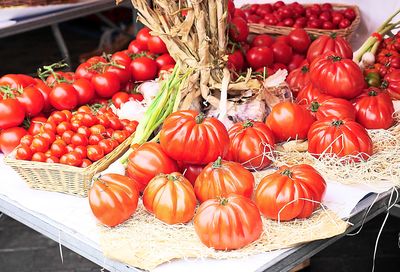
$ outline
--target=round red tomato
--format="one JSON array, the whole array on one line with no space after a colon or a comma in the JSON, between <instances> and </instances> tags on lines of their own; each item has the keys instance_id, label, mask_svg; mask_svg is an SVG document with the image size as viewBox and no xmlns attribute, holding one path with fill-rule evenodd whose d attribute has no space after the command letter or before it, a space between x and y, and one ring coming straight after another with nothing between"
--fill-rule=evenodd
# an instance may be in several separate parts
<instances>
[{"instance_id":1,"label":"round red tomato","mask_svg":"<svg viewBox=\"0 0 400 272\"><path fill-rule=\"evenodd\" d=\"M273 58L275 62L286 64L289 64L292 59L293 54L292 49L289 45L286 44L281 42L277 42L272 45L271 48L273 52Z\"/></svg>"},{"instance_id":2,"label":"round red tomato","mask_svg":"<svg viewBox=\"0 0 400 272\"><path fill-rule=\"evenodd\" d=\"M205 166L195 181L194 189L197 199L201 202L218 197L223 197L233 193L250 198L253 192L254 184L254 177L252 173L247 170L239 163L228 161L223 161L220 157L214 162L212 162Z\"/></svg>"},{"instance_id":3,"label":"round red tomato","mask_svg":"<svg viewBox=\"0 0 400 272\"><path fill-rule=\"evenodd\" d=\"M136 40L132 40L129 45L128 48L129 53L138 54L142 52L147 50L147 42L145 46L143 46L143 44Z\"/></svg>"},{"instance_id":4,"label":"round red tomato","mask_svg":"<svg viewBox=\"0 0 400 272\"><path fill-rule=\"evenodd\" d=\"M273 52L270 48L266 47L253 47L247 52L246 57L247 61L251 67L255 70L260 69L258 68L266 67L272 65L274 60L274 56Z\"/></svg>"},{"instance_id":5,"label":"round red tomato","mask_svg":"<svg viewBox=\"0 0 400 272\"><path fill-rule=\"evenodd\" d=\"M274 150L275 140L272 132L263 122L249 121L240 122L231 127L228 132L230 140L230 145L227 159L240 163L245 167L251 169L260 170L271 164L271 162L265 154Z\"/></svg>"},{"instance_id":6,"label":"round red tomato","mask_svg":"<svg viewBox=\"0 0 400 272\"><path fill-rule=\"evenodd\" d=\"M41 132L41 128L43 124L47 122L47 118L39 116L38 116L36 117L35 117L30 120L30 124L28 129L28 133L32 135L35 135L40 133Z\"/></svg>"},{"instance_id":7,"label":"round red tomato","mask_svg":"<svg viewBox=\"0 0 400 272\"><path fill-rule=\"evenodd\" d=\"M282 221L288 221L297 218L307 218L319 207L326 190L326 183L322 176L310 165L302 164L289 167L283 166L275 172L264 177L259 184L255 192L255 201L260 211L266 218Z\"/></svg>"},{"instance_id":8,"label":"round red tomato","mask_svg":"<svg viewBox=\"0 0 400 272\"><path fill-rule=\"evenodd\" d=\"M326 94L324 94L310 82L310 83L301 89L297 95L296 99L296 103L303 105L309 104L314 101L319 100L321 101L327 99L331 98L333 97Z\"/></svg>"},{"instance_id":9,"label":"round red tomato","mask_svg":"<svg viewBox=\"0 0 400 272\"><path fill-rule=\"evenodd\" d=\"M310 79L314 86L315 86L323 92L329 95L340 98L351 99L355 97L361 93L365 85L364 77L362 71L356 63L349 59L345 59L333 53L327 53L315 59L310 66Z\"/></svg>"},{"instance_id":10,"label":"round red tomato","mask_svg":"<svg viewBox=\"0 0 400 272\"><path fill-rule=\"evenodd\" d=\"M228 55L228 59L227 66L230 70L235 70L233 71L240 72L244 68L245 62L243 55L243 53L239 50L235 50L234 52Z\"/></svg>"},{"instance_id":11,"label":"round red tomato","mask_svg":"<svg viewBox=\"0 0 400 272\"><path fill-rule=\"evenodd\" d=\"M160 37L155 36L151 36L148 41L147 44L149 52L155 54L163 54L168 53L168 51L166 45Z\"/></svg>"},{"instance_id":12,"label":"round red tomato","mask_svg":"<svg viewBox=\"0 0 400 272\"><path fill-rule=\"evenodd\" d=\"M25 108L16 99L6 98L7 99L0 100L0 129L5 129L13 127L20 125L23 121L25 116Z\"/></svg>"},{"instance_id":13,"label":"round red tomato","mask_svg":"<svg viewBox=\"0 0 400 272\"><path fill-rule=\"evenodd\" d=\"M30 117L38 115L43 109L45 101L41 92L33 86L28 86L30 87L25 87L22 91L16 98L21 104L25 109L25 111L26 115Z\"/></svg>"},{"instance_id":14,"label":"round red tomato","mask_svg":"<svg viewBox=\"0 0 400 272\"><path fill-rule=\"evenodd\" d=\"M310 82L309 68L307 64L299 68L295 69L289 73L289 74L286 79L286 81L295 97L296 97L298 92L303 88L309 84Z\"/></svg>"},{"instance_id":15,"label":"round red tomato","mask_svg":"<svg viewBox=\"0 0 400 272\"><path fill-rule=\"evenodd\" d=\"M89 103L93 98L95 94L95 91L93 86L90 81L84 78L82 78L75 80L75 81L72 85L76 91L78 95L78 104L81 105Z\"/></svg>"},{"instance_id":16,"label":"round red tomato","mask_svg":"<svg viewBox=\"0 0 400 272\"><path fill-rule=\"evenodd\" d=\"M91 81L93 85L97 95L101 97L108 98L112 97L112 95L119 91L120 87L120 81L118 77L114 74L109 72L104 73L93 76L92 81Z\"/></svg>"},{"instance_id":17,"label":"round red tomato","mask_svg":"<svg viewBox=\"0 0 400 272\"><path fill-rule=\"evenodd\" d=\"M355 100L354 104L356 112L356 120L367 129L387 129L391 127L394 123L393 112L394 114L394 108L393 103L389 95L385 92L382 92L379 88L371 87L366 90Z\"/></svg>"},{"instance_id":18,"label":"round red tomato","mask_svg":"<svg viewBox=\"0 0 400 272\"><path fill-rule=\"evenodd\" d=\"M43 109L42 111L47 113L51 111L52 107L49 100L49 96L51 91L51 88L44 83L43 81L39 79L35 79L36 84L34 86L36 89L40 91L44 99L44 104Z\"/></svg>"},{"instance_id":19,"label":"round red tomato","mask_svg":"<svg viewBox=\"0 0 400 272\"><path fill-rule=\"evenodd\" d=\"M348 59L352 59L353 55L352 49L349 43L342 37L335 35L337 34L332 34L331 36L323 35L317 38L310 46L307 53L307 59L310 64L316 57L317 57L325 53L330 52L334 52L337 56Z\"/></svg>"},{"instance_id":20,"label":"round red tomato","mask_svg":"<svg viewBox=\"0 0 400 272\"><path fill-rule=\"evenodd\" d=\"M143 193L143 204L147 210L160 220L168 224L186 223L192 219L194 215L197 202L192 186L188 180L181 174L176 172L169 174L162 174L158 175L151 180L146 187Z\"/></svg>"},{"instance_id":21,"label":"round red tomato","mask_svg":"<svg viewBox=\"0 0 400 272\"><path fill-rule=\"evenodd\" d=\"M103 158L105 154L104 151L101 146L97 145L88 145L86 151L87 158L91 160L93 162L97 161Z\"/></svg>"},{"instance_id":22,"label":"round red tomato","mask_svg":"<svg viewBox=\"0 0 400 272\"><path fill-rule=\"evenodd\" d=\"M187 110L185 111L178 111L168 116L165 121L160 132L160 144L164 151L172 158L176 160L191 164L206 164L216 160L220 156L224 157L227 153L229 148L229 136L225 127L218 119L212 117L208 118L203 114L193 110Z\"/></svg>"},{"instance_id":23,"label":"round red tomato","mask_svg":"<svg viewBox=\"0 0 400 272\"><path fill-rule=\"evenodd\" d=\"M79 96L78 93L72 85L67 83L60 83L55 85L50 93L49 100L52 106L58 110L71 110L75 108L78 104L79 100Z\"/></svg>"},{"instance_id":24,"label":"round red tomato","mask_svg":"<svg viewBox=\"0 0 400 272\"><path fill-rule=\"evenodd\" d=\"M180 162L178 162L178 165L185 178L187 178L194 187L195 181L196 179L201 172L204 168L204 165L190 165Z\"/></svg>"},{"instance_id":25,"label":"round red tomato","mask_svg":"<svg viewBox=\"0 0 400 272\"><path fill-rule=\"evenodd\" d=\"M167 155L162 149L160 145L152 142L148 142L134 148L133 152L130 154L128 162L127 173L128 176L135 180L140 191L143 191L146 186L152 178L161 173L168 174L179 171L176 162L169 157Z\"/></svg>"},{"instance_id":26,"label":"round red tomato","mask_svg":"<svg viewBox=\"0 0 400 272\"><path fill-rule=\"evenodd\" d=\"M157 57L155 61L156 61L159 69L164 66L167 65L175 65L175 60L169 55L171 54L166 53L164 54L163 54L158 57Z\"/></svg>"},{"instance_id":27,"label":"round red tomato","mask_svg":"<svg viewBox=\"0 0 400 272\"><path fill-rule=\"evenodd\" d=\"M266 121L266 125L271 129L274 135L277 142L283 142L289 140L302 139L306 139L308 131L311 126L315 120L311 113L305 108L299 105L295 104L291 102L280 102L273 107L271 113L267 117Z\"/></svg>"},{"instance_id":28,"label":"round red tomato","mask_svg":"<svg viewBox=\"0 0 400 272\"><path fill-rule=\"evenodd\" d=\"M35 82L33 78L29 76L21 74L6 74L0 78L0 85L7 85L11 87L13 89L24 88L33 85L35 85Z\"/></svg>"},{"instance_id":29,"label":"round red tomato","mask_svg":"<svg viewBox=\"0 0 400 272\"><path fill-rule=\"evenodd\" d=\"M90 81L94 75L98 74L98 72L94 69L90 68L92 67L92 64L87 62L84 62L78 66L75 72L76 79L77 78L84 78Z\"/></svg>"},{"instance_id":30,"label":"round red tomato","mask_svg":"<svg viewBox=\"0 0 400 272\"><path fill-rule=\"evenodd\" d=\"M233 18L230 24L229 33L230 38L235 42L242 42L246 41L249 34L249 28L248 28L246 20L240 17L236 17L234 18Z\"/></svg>"},{"instance_id":31,"label":"round red tomato","mask_svg":"<svg viewBox=\"0 0 400 272\"><path fill-rule=\"evenodd\" d=\"M20 127L12 127L14 128L9 128L1 131L0 134L0 150L6 155L12 152L20 143L21 138L27 134L26 130Z\"/></svg>"},{"instance_id":32,"label":"round red tomato","mask_svg":"<svg viewBox=\"0 0 400 272\"><path fill-rule=\"evenodd\" d=\"M153 80L157 75L158 68L157 66L157 62L152 59L148 57L143 56L135 59L132 61L130 66L133 80L138 81L142 81Z\"/></svg>"},{"instance_id":33,"label":"round red tomato","mask_svg":"<svg viewBox=\"0 0 400 272\"><path fill-rule=\"evenodd\" d=\"M22 144L17 148L15 156L15 158L21 160L31 160L32 158L33 153L32 152L28 145Z\"/></svg>"},{"instance_id":34,"label":"round red tomato","mask_svg":"<svg viewBox=\"0 0 400 272\"><path fill-rule=\"evenodd\" d=\"M232 194L227 197L222 197L208 200L201 204L197 210L194 220L194 228L202 243L209 247L219 250L231 250L243 247L258 239L262 233L263 227L261 217L257 206L249 199L239 195Z\"/></svg>"},{"instance_id":35,"label":"round red tomato","mask_svg":"<svg viewBox=\"0 0 400 272\"><path fill-rule=\"evenodd\" d=\"M120 224L130 218L136 210L138 203L139 193L133 180L125 176L117 174L105 174L94 181L92 186L89 191L88 196L91 209L96 218L103 224L110 227Z\"/></svg>"},{"instance_id":36,"label":"round red tomato","mask_svg":"<svg viewBox=\"0 0 400 272\"><path fill-rule=\"evenodd\" d=\"M382 88L385 89L392 98L397 100L400 99L400 70L394 70L385 76L383 81L382 84Z\"/></svg>"},{"instance_id":37,"label":"round red tomato","mask_svg":"<svg viewBox=\"0 0 400 272\"><path fill-rule=\"evenodd\" d=\"M344 99L338 98L330 98L328 99L318 99L312 102L309 106L310 110L316 118L317 120L321 120L327 117L332 116L341 119L345 118L355 120L355 116L356 114L354 106L348 101Z\"/></svg>"},{"instance_id":38,"label":"round red tomato","mask_svg":"<svg viewBox=\"0 0 400 272\"><path fill-rule=\"evenodd\" d=\"M317 157L324 155L330 155L334 154L340 157L349 156L348 161L360 161L361 159L366 160L373 154L373 143L366 130L363 126L351 119L345 119L341 120L334 117L329 117L315 122L311 127L308 133L308 151L313 155Z\"/></svg>"},{"instance_id":39,"label":"round red tomato","mask_svg":"<svg viewBox=\"0 0 400 272\"><path fill-rule=\"evenodd\" d=\"M270 47L274 42L274 38L271 36L267 34L259 34L261 35L257 35L253 40L251 44L251 47Z\"/></svg>"},{"instance_id":40,"label":"round red tomato","mask_svg":"<svg viewBox=\"0 0 400 272\"><path fill-rule=\"evenodd\" d=\"M116 92L112 97L112 101L116 108L120 108L122 104L126 103L129 99L129 94L125 92Z\"/></svg>"},{"instance_id":41,"label":"round red tomato","mask_svg":"<svg viewBox=\"0 0 400 272\"><path fill-rule=\"evenodd\" d=\"M147 27L143 27L145 28L140 29L137 34L136 37L136 41L137 43L143 51L148 50L148 42L151 37L150 31L152 31Z\"/></svg>"},{"instance_id":42,"label":"round red tomato","mask_svg":"<svg viewBox=\"0 0 400 272\"><path fill-rule=\"evenodd\" d=\"M307 52L308 49L311 43L311 40L308 34L304 29L300 28L296 28L290 32L288 36L290 45L296 52L303 53Z\"/></svg>"}]
</instances>

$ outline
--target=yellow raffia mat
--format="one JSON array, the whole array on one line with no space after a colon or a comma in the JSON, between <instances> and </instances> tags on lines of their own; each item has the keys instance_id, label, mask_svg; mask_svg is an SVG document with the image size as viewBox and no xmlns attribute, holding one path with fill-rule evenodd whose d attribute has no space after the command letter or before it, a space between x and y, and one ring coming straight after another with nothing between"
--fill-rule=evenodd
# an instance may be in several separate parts
<instances>
[{"instance_id":1,"label":"yellow raffia mat","mask_svg":"<svg viewBox=\"0 0 400 272\"><path fill-rule=\"evenodd\" d=\"M400 185L400 122L395 123L397 124L388 130L368 130L374 145L374 153L367 161L357 162L348 162L347 158L325 157L318 159L314 158L309 152L289 151L277 151L271 154L264 154L268 157L273 160L275 166L290 165L301 163L309 164L316 168L321 173L324 178L336 181L345 184L352 184L359 183L372 185L377 184L385 180L395 185ZM301 143L300 149L304 148L304 143Z\"/></svg>"},{"instance_id":2,"label":"yellow raffia mat","mask_svg":"<svg viewBox=\"0 0 400 272\"><path fill-rule=\"evenodd\" d=\"M140 201L138 209L131 219L116 228L108 228L100 225L101 247L105 256L142 269L151 270L161 264L175 259L194 258L212 258L216 259L239 258L278 249L288 248L306 242L332 237L343 233L349 224L342 220L333 212L324 208L317 210L309 219L286 222L279 222L263 218L263 234L258 240L244 248L232 251L217 251L203 245L197 237L192 223L175 225L168 225L160 221L146 211ZM255 173L257 184L262 176L266 175L268 171Z\"/></svg>"}]
</instances>

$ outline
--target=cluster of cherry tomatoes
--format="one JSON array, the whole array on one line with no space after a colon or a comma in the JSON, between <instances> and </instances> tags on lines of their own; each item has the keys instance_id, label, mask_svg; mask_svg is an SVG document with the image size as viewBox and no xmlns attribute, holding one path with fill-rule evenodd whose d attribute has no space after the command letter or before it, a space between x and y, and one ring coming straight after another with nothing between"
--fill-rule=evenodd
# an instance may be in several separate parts
<instances>
[{"instance_id":1,"label":"cluster of cherry tomatoes","mask_svg":"<svg viewBox=\"0 0 400 272\"><path fill-rule=\"evenodd\" d=\"M137 121L121 120L106 106L102 107L96 111L87 106L81 106L75 113L68 110L56 111L52 112L49 118L41 117L34 118L28 132L21 139L16 151L16 159L52 163L59 163L79 167L86 167L99 160L112 151L135 131L137 126Z\"/></svg>"},{"instance_id":2,"label":"cluster of cherry tomatoes","mask_svg":"<svg viewBox=\"0 0 400 272\"><path fill-rule=\"evenodd\" d=\"M260 4L252 4L234 12L236 15L241 17L249 23L265 25L271 25L301 28L306 28L325 29L329 30L336 29L344 29L349 27L356 17L356 13L354 9L350 8L339 10L334 10L331 3L315 4L308 6L304 6L296 2L286 4L282 1L278 1L274 3Z\"/></svg>"}]
</instances>

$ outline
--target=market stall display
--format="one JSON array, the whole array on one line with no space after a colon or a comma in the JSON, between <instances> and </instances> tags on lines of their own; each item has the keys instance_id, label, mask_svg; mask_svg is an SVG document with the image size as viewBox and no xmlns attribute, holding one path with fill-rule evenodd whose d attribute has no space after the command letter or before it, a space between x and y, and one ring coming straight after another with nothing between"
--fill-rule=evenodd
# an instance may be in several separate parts
<instances>
[{"instance_id":1,"label":"market stall display","mask_svg":"<svg viewBox=\"0 0 400 272\"><path fill-rule=\"evenodd\" d=\"M380 37L399 25L390 22L400 11L394 14L362 48L355 53L341 33L323 34L313 40L305 30L297 28L285 35L251 35L245 19L232 1L173 2L157 0L152 7L144 0L131 0L145 26L127 49L108 56L93 57L78 67L75 72L64 72L62 62L39 69L39 79L11 74L0 77L0 114L8 118L1 118L2 137L0 145L8 163L34 187L68 193L84 195L89 191L89 202L94 215L99 220L100 246L106 256L149 271L173 259L206 257L218 259L237 258L290 247L306 242L327 238L344 233L349 224L326 205L324 197L329 182L348 184L362 183L377 186L384 181L398 187L400 170L392 166L399 164L400 137L395 102L398 84L396 70L397 38L389 38L379 47ZM382 72L370 71L364 62L366 51L373 54L379 49L377 60L388 69L382 83L370 88L372 73L382 76ZM293 9L280 1L272 7L278 15ZM84 183L80 192L70 191L71 178ZM342 13L355 24L359 20L353 8ZM68 171L86 176L68 177ZM257 6L252 12L260 15L263 11ZM332 6L328 4L317 8L330 10ZM22 127L27 119L31 120L24 131ZM14 109L19 115L10 114L10 109ZM154 254L155 247L161 254Z\"/></svg>"}]
</instances>

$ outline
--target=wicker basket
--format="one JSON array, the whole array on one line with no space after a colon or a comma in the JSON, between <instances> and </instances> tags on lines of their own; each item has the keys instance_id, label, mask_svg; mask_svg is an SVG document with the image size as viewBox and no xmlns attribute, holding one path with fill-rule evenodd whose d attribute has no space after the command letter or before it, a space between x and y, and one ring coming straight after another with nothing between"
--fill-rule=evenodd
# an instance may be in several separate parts
<instances>
[{"instance_id":1,"label":"wicker basket","mask_svg":"<svg viewBox=\"0 0 400 272\"><path fill-rule=\"evenodd\" d=\"M361 19L359 7L355 5L339 4L332 4L334 10L338 10L348 8L353 8L356 14L356 17L352 23L348 28L342 29L327 30L323 29L308 28L304 28L308 33L317 37L323 35L329 35L336 32L336 35L345 37L346 39L350 39L352 35L358 27ZM257 24L249 24L250 33L259 34L287 35L295 28L292 27L276 26L272 26ZM305 7L313 5L311 4L304 4ZM245 5L241 7L244 8L251 6L249 5Z\"/></svg>"},{"instance_id":2,"label":"wicker basket","mask_svg":"<svg viewBox=\"0 0 400 272\"><path fill-rule=\"evenodd\" d=\"M15 151L4 158L5 163L11 166L28 184L31 188L48 191L57 192L86 197L91 184L92 177L97 173L107 168L112 163L128 150L131 142L133 140L134 134L133 134L115 149L100 160L85 168L82 168L55 163L51 163L28 161L15 159Z\"/></svg>"}]
</instances>

